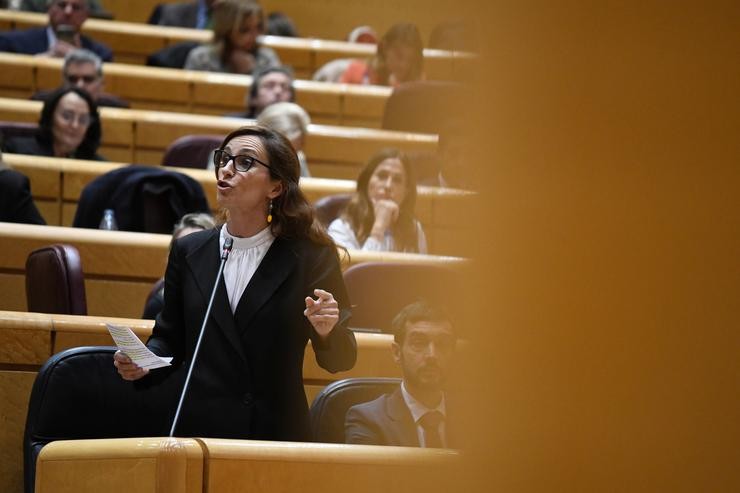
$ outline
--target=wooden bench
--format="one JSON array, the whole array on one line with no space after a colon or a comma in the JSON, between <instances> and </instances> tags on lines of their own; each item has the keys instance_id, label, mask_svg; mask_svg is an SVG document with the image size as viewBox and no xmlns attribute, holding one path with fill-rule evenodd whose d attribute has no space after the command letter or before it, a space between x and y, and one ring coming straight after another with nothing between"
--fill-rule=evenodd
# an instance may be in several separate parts
<instances>
[{"instance_id":1,"label":"wooden bench","mask_svg":"<svg viewBox=\"0 0 740 493\"><path fill-rule=\"evenodd\" d=\"M5 163L29 177L35 202L48 225L71 226L83 188L91 181L100 175L128 164L124 163L103 163L79 160L21 155L4 154ZM460 250L459 233L467 226L459 219L475 208L478 195L467 191L420 186L418 190L416 216L422 224L427 237L430 253L455 254ZM328 195L354 192L356 185L355 181L318 178L303 178L299 183L309 201L313 202ZM212 210L217 211L215 180L212 171L206 170L174 167L170 169L189 175L203 186Z\"/></svg>"},{"instance_id":2,"label":"wooden bench","mask_svg":"<svg viewBox=\"0 0 740 493\"><path fill-rule=\"evenodd\" d=\"M240 126L254 124L253 120L181 113L115 108L101 108L102 136L101 154L113 161L155 165L160 164L166 148L179 137L192 134L216 134L225 135ZM317 177L355 179L368 159L381 148L395 147L408 152L435 152L437 145L437 136L432 135L350 127L310 124L305 149L312 175ZM7 98L0 98L0 120L23 122L37 122L42 108L42 102Z\"/></svg>"},{"instance_id":3,"label":"wooden bench","mask_svg":"<svg viewBox=\"0 0 740 493\"><path fill-rule=\"evenodd\" d=\"M246 96L252 83L252 77L247 75L224 74L113 63L106 63L104 67L105 85L107 91L129 101L134 109L144 109L220 115L244 110ZM324 83L307 80L296 80L294 84L296 95L296 102L310 113L313 123L374 128L380 128L385 104L392 91L387 87ZM0 53L0 71L8 75L0 81L0 96L26 99L39 90L48 90L58 87L61 82L61 69L63 61L59 59L9 53Z\"/></svg>"},{"instance_id":4,"label":"wooden bench","mask_svg":"<svg viewBox=\"0 0 740 493\"><path fill-rule=\"evenodd\" d=\"M248 491L258 493L298 491L305 493L345 493L349 486L354 493L403 493L423 491L432 493L454 491L463 469L460 453L451 450L312 443L278 442L200 438L191 439L171 438L129 438L125 439L58 441L48 444L39 455L36 474L37 493L48 493L73 491L77 493L127 493L131 491L164 491L174 493L194 493L209 492L232 493Z\"/></svg>"},{"instance_id":5,"label":"wooden bench","mask_svg":"<svg viewBox=\"0 0 740 493\"><path fill-rule=\"evenodd\" d=\"M52 355L72 347L95 345L113 345L104 323L130 326L143 342L147 340L154 321L105 317L58 315L20 312L0 311L0 396L0 416L4 424L0 431L0 492L20 491L17 485L22 484L22 446L23 432L31 388L39 368ZM304 360L304 386L309 404L322 388L331 382L342 378L375 376L400 377L400 370L391 357L392 335L357 333L358 358L355 367L348 371L331 374L317 365L309 342Z\"/></svg>"},{"instance_id":6,"label":"wooden bench","mask_svg":"<svg viewBox=\"0 0 740 493\"><path fill-rule=\"evenodd\" d=\"M94 19L88 19L83 26L83 32L97 41L104 43L113 49L116 62L144 65L147 56L160 49L175 43L186 41L207 42L211 39L211 32L197 29L154 26L145 24ZM376 46L370 45L317 39L262 36L261 43L275 50L284 64L292 66L297 78L310 79L315 71L329 61L340 58L369 58L375 54ZM476 56L469 53L425 49L424 53L426 77L431 80L471 80L477 61ZM0 10L0 30L23 29L47 25L48 19L46 14L4 10Z\"/></svg>"},{"instance_id":7,"label":"wooden bench","mask_svg":"<svg viewBox=\"0 0 740 493\"><path fill-rule=\"evenodd\" d=\"M28 254L35 249L54 243L64 243L74 245L80 252L85 281L88 311L89 315L112 316L132 318L140 317L147 296L153 284L164 274L170 237L166 235L61 227L0 223L0 289L0 310L24 311L27 307L25 291L25 264ZM467 260L459 257L441 256L385 252L366 252L350 250L349 256L342 254L342 269L357 263L372 261L386 261L444 265L459 269L465 268Z\"/></svg>"}]
</instances>

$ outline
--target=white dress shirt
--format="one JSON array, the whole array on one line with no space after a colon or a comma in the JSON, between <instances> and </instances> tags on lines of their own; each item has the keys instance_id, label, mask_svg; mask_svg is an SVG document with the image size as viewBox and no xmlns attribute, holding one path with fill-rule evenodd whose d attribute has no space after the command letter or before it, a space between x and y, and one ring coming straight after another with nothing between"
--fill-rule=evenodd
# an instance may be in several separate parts
<instances>
[{"instance_id":1,"label":"white dress shirt","mask_svg":"<svg viewBox=\"0 0 740 493\"><path fill-rule=\"evenodd\" d=\"M226 237L231 237L233 241L233 247L224 268L223 276L232 313L234 313L243 293L262 260L272 244L275 238L269 226L252 237L242 238L232 236L227 230L227 226L225 224L221 229L219 243L222 251Z\"/></svg>"},{"instance_id":2,"label":"white dress shirt","mask_svg":"<svg viewBox=\"0 0 740 493\"><path fill-rule=\"evenodd\" d=\"M405 382L401 382L401 388L402 396L411 414L414 421L420 445L422 447L426 447L424 430L419 420L427 413L433 411L438 411L445 419L439 424L439 432L443 445L447 448L446 425L446 410L444 393L440 402L436 408L429 408L412 396L407 390L405 386Z\"/></svg>"}]
</instances>

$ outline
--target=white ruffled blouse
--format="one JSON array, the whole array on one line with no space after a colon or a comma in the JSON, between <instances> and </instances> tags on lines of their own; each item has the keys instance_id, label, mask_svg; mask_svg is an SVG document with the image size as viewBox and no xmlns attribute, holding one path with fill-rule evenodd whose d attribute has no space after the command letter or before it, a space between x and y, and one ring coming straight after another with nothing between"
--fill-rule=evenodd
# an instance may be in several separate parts
<instances>
[{"instance_id":1,"label":"white ruffled blouse","mask_svg":"<svg viewBox=\"0 0 740 493\"><path fill-rule=\"evenodd\" d=\"M275 239L269 226L251 237L241 238L231 235L227 230L227 226L225 225L221 228L219 244L222 251L225 240L229 236L233 239L233 248L225 265L223 275L229 301L233 313L234 313L241 297L255 272Z\"/></svg>"}]
</instances>

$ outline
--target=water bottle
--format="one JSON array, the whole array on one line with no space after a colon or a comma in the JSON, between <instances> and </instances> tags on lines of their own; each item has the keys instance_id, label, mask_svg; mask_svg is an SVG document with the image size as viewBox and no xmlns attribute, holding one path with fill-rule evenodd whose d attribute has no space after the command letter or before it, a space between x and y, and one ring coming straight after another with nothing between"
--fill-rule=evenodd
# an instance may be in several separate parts
<instances>
[{"instance_id":1,"label":"water bottle","mask_svg":"<svg viewBox=\"0 0 740 493\"><path fill-rule=\"evenodd\" d=\"M99 229L104 230L118 230L117 222L116 221L114 211L113 209L105 209L103 215L102 219L99 226Z\"/></svg>"}]
</instances>

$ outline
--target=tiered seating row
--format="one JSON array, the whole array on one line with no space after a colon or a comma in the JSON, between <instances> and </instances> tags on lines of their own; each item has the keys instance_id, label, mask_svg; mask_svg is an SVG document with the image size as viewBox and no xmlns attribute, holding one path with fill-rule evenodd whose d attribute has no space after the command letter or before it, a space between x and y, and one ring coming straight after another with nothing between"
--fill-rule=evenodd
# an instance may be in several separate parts
<instances>
[{"instance_id":1,"label":"tiered seating row","mask_svg":"<svg viewBox=\"0 0 740 493\"><path fill-rule=\"evenodd\" d=\"M178 42L186 41L207 42L211 37L211 32L195 29L153 26L145 24L93 19L88 19L83 26L83 32L98 41L107 44L113 49L116 61L124 63L144 64L147 56L160 49ZM375 54L376 46L337 41L267 36L262 36L262 43L274 49L280 57L282 62L293 67L298 78L309 79L317 69L329 61L340 58L366 58ZM476 57L468 53L426 49L424 53L425 59L425 73L430 80L470 80L475 63ZM46 25L48 21L46 14L0 10L0 30L22 29Z\"/></svg>"},{"instance_id":2,"label":"tiered seating row","mask_svg":"<svg viewBox=\"0 0 740 493\"><path fill-rule=\"evenodd\" d=\"M224 135L240 126L252 124L253 120L157 111L111 108L100 108L104 138L99 152L110 160L131 163L159 165L166 149L177 138L191 134L217 134ZM305 149L312 175L320 177L355 179L367 159L381 148L395 147L408 152L436 152L437 136L431 135L360 128L351 128L313 124L309 126ZM37 122L42 108L42 102L5 98L0 98L0 120L20 122Z\"/></svg>"},{"instance_id":3,"label":"tiered seating row","mask_svg":"<svg viewBox=\"0 0 740 493\"><path fill-rule=\"evenodd\" d=\"M22 483L23 462L21 443L31 387L39 367L52 355L67 348L88 345L114 345L105 327L106 322L131 327L144 342L151 332L153 321L107 317L92 317L0 311L0 395L5 396L0 401L0 412L4 425L0 434L0 491L21 491L13 486ZM351 371L332 374L317 366L309 343L304 360L304 384L309 404L322 388L332 381L350 377L382 376L399 377L399 369L392 360L390 346L393 339L390 335L357 333L356 337L358 345L358 361Z\"/></svg>"},{"instance_id":4,"label":"tiered seating row","mask_svg":"<svg viewBox=\"0 0 740 493\"><path fill-rule=\"evenodd\" d=\"M140 317L147 296L152 286L164 273L170 236L166 235L74 228L0 223L0 251L4 252L0 258L0 293L5 294L0 301L0 309L22 311L26 309L25 282L25 264L28 254L35 249L54 243L66 243L75 246L80 252L87 296L88 313L94 315L135 318ZM343 269L353 264L369 261L388 261L446 265L456 268L463 268L467 261L459 257L453 257L385 252L350 251L348 256L342 255Z\"/></svg>"},{"instance_id":5,"label":"tiered seating row","mask_svg":"<svg viewBox=\"0 0 740 493\"><path fill-rule=\"evenodd\" d=\"M245 97L253 81L252 77L247 75L223 74L112 63L106 63L104 67L105 86L107 91L129 101L134 109L145 109L219 115L245 110ZM375 128L380 127L385 103L392 90L386 87L323 83L306 80L298 80L294 83L296 91L296 102L309 112L314 123ZM0 83L0 96L26 99L39 90L48 90L60 86L62 59L5 53L0 53L0 71L6 75Z\"/></svg>"},{"instance_id":6,"label":"tiered seating row","mask_svg":"<svg viewBox=\"0 0 740 493\"><path fill-rule=\"evenodd\" d=\"M21 155L5 154L3 159L15 169L29 177L35 202L49 225L71 226L82 190L90 181L105 173L126 165L125 163L102 163L78 160ZM476 194L465 191L432 187L419 187L416 210L416 216L423 225L431 252L453 254L460 250L456 242L459 237L458 232L466 226L459 219L475 208ZM316 178L303 178L299 184L311 203L327 195L353 192L356 186L354 181ZM217 211L215 180L212 171L186 168L170 168L191 177L202 185L212 210Z\"/></svg>"}]
</instances>

